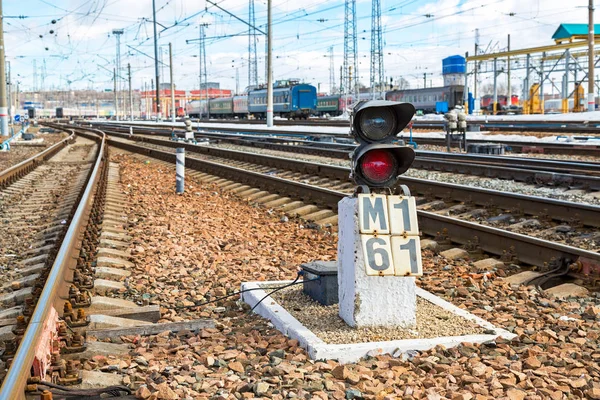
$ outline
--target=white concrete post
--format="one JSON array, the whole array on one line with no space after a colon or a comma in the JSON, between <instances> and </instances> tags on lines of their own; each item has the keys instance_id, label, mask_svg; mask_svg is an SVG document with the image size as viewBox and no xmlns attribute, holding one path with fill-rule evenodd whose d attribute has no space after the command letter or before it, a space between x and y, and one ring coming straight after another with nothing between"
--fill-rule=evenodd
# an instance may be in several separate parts
<instances>
[{"instance_id":1,"label":"white concrete post","mask_svg":"<svg viewBox=\"0 0 600 400\"><path fill-rule=\"evenodd\" d=\"M184 191L185 165L185 148L177 148L176 151L176 193L183 193Z\"/></svg>"},{"instance_id":2,"label":"white concrete post","mask_svg":"<svg viewBox=\"0 0 600 400\"><path fill-rule=\"evenodd\" d=\"M353 197L346 197L338 203L338 273L339 295L339 315L347 324L353 327L380 326L390 326L411 327L416 324L416 286L414 277L400 276L389 275L387 271L383 276L368 276L365 267L365 257L359 229L359 208L358 199ZM392 250L389 242L383 245L377 244L373 257L381 257L380 248L386 247L390 263ZM417 241L417 249L420 258L420 246ZM392 237L391 246L393 246L396 238ZM387 219L388 213L386 208L385 214ZM385 234L378 237L383 238Z\"/></svg>"}]
</instances>

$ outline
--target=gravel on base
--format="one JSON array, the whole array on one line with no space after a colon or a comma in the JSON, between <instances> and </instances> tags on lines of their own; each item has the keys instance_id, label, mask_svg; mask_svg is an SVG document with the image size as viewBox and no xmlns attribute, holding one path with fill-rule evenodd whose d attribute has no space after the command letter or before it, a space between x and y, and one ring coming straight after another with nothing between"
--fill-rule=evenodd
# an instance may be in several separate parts
<instances>
[{"instance_id":1,"label":"gravel on base","mask_svg":"<svg viewBox=\"0 0 600 400\"><path fill-rule=\"evenodd\" d=\"M339 344L372 342L411 339L421 339L446 336L457 336L483 333L484 329L471 322L417 296L417 307L416 311L417 323L415 329L410 329L399 327L382 327L354 328L347 325L339 316L339 305L324 306L313 300L297 286L284 289L271 296L276 301L293 316L322 340L329 344Z\"/></svg>"}]
</instances>

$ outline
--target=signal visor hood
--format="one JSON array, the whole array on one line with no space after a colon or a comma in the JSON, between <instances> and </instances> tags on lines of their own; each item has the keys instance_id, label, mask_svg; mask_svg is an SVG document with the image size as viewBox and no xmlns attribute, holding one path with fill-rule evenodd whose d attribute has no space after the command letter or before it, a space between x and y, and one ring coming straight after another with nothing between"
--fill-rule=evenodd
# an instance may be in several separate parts
<instances>
[{"instance_id":1,"label":"signal visor hood","mask_svg":"<svg viewBox=\"0 0 600 400\"><path fill-rule=\"evenodd\" d=\"M364 146L359 146L355 151L353 158L353 171L357 171L361 164L361 160L364 155L370 151L379 149L391 152L393 155L397 163L397 170L393 177L387 182L376 185L382 187L394 184L398 176L403 174L409 169L413 162L416 154L411 147L403 146L395 146L387 144L371 144ZM370 182L366 181L362 175L354 173L353 178L357 184L365 184L368 186L373 186Z\"/></svg>"},{"instance_id":2,"label":"signal visor hood","mask_svg":"<svg viewBox=\"0 0 600 400\"><path fill-rule=\"evenodd\" d=\"M376 108L389 108L392 112L395 118L395 126L393 134L388 137L388 140L393 140L397 134L403 130L411 121L416 111L413 105L409 103L402 103L384 100L374 100L362 102L356 105L353 111L352 126L354 133L358 134L368 141L372 141L367 138L362 134L360 125L361 121L361 116L367 109Z\"/></svg>"}]
</instances>

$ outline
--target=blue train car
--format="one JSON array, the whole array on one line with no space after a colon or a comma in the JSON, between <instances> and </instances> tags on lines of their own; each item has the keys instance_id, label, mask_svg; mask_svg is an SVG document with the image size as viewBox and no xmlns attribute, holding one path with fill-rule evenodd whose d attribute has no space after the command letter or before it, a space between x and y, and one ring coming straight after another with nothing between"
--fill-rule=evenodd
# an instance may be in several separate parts
<instances>
[{"instance_id":1,"label":"blue train car","mask_svg":"<svg viewBox=\"0 0 600 400\"><path fill-rule=\"evenodd\" d=\"M273 93L273 102L274 107L273 112L274 116L278 116L290 119L306 119L316 111L317 101L317 92L314 86L306 84L300 84L296 81L277 81L274 86ZM267 90L264 88L251 91L248 96L248 113L258 119L266 119Z\"/></svg>"}]
</instances>

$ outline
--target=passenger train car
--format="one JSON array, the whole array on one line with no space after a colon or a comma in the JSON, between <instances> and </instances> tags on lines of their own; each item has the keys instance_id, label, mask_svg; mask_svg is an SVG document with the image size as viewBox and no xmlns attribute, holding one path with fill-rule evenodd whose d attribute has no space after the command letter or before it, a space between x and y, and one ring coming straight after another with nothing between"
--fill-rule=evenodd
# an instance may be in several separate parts
<instances>
[{"instance_id":1,"label":"passenger train car","mask_svg":"<svg viewBox=\"0 0 600 400\"><path fill-rule=\"evenodd\" d=\"M206 100L194 100L186 105L186 114L193 118L205 118L209 116L213 118L235 118L244 119L250 116L257 119L266 119L266 104L267 90L263 88L256 90L252 90L246 95ZM294 119L299 118L306 118L316 112L317 103L316 88L311 85L299 83L295 81L279 81L274 85L273 96L274 106L273 111L275 116Z\"/></svg>"},{"instance_id":2,"label":"passenger train car","mask_svg":"<svg viewBox=\"0 0 600 400\"><path fill-rule=\"evenodd\" d=\"M295 119L306 119L315 112L317 105L317 92L314 86L306 84L300 84L288 81L279 81L274 85L273 94L273 115ZM265 119L267 108L267 89L252 90L248 95L248 113L258 119Z\"/></svg>"},{"instance_id":3,"label":"passenger train car","mask_svg":"<svg viewBox=\"0 0 600 400\"><path fill-rule=\"evenodd\" d=\"M435 113L437 110L436 104L444 102L447 103L447 108L452 109L464 103L463 92L464 94L464 86L460 85L448 86L432 88L397 90L386 92L386 100L412 103L417 111L421 111L424 113Z\"/></svg>"}]
</instances>

